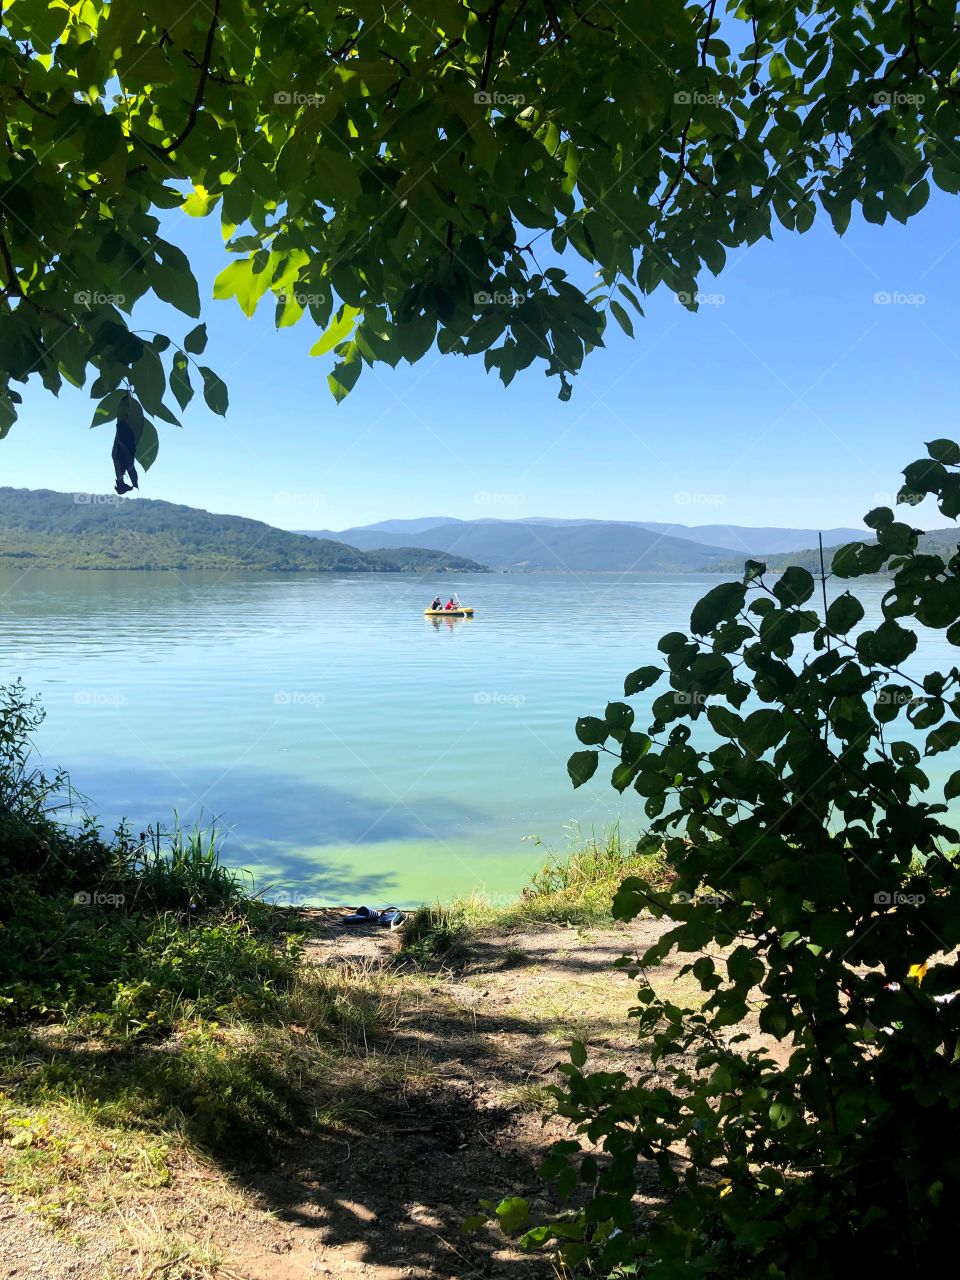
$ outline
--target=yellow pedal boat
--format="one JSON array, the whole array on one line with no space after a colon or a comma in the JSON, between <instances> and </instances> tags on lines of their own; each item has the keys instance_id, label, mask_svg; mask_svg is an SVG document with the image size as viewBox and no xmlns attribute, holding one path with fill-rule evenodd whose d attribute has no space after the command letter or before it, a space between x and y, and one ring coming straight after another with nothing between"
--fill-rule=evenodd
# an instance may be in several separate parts
<instances>
[{"instance_id":1,"label":"yellow pedal boat","mask_svg":"<svg viewBox=\"0 0 960 1280\"><path fill-rule=\"evenodd\" d=\"M424 610L424 616L430 618L455 618L472 617L474 613L474 608L462 606L451 610L443 609L434 609L428 608Z\"/></svg>"}]
</instances>

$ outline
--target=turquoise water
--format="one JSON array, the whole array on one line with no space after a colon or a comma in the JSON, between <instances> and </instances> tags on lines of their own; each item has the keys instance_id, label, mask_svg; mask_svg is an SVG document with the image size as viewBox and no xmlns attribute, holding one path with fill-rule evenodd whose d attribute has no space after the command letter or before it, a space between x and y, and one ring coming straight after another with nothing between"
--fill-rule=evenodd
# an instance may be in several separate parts
<instances>
[{"instance_id":1,"label":"turquoise water","mask_svg":"<svg viewBox=\"0 0 960 1280\"><path fill-rule=\"evenodd\" d=\"M225 857L256 872L258 885L286 901L408 903L482 889L493 895L513 895L544 856L528 836L562 849L570 822L586 830L620 818L627 833L640 823L640 801L613 792L601 768L592 783L574 793L566 775L575 719L620 696L625 673L656 658L656 642L665 631L687 627L691 606L717 578L530 574L420 579L413 575L281 576L150 573L17 573L0 572L0 681L22 675L29 689L41 692L48 715L37 742L46 763L64 765L105 826L126 817L136 831L153 821L218 816L227 835ZM427 622L421 613L438 591L445 599L452 590L477 609L474 620ZM873 582L857 589L875 612L883 587ZM939 641L922 656L937 666Z\"/></svg>"}]
</instances>

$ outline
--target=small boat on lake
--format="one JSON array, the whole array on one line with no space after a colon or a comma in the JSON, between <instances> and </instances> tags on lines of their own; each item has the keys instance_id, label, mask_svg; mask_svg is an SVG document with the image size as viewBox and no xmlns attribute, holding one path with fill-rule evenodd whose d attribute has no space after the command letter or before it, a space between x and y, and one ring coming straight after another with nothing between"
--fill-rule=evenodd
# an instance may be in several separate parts
<instances>
[{"instance_id":1,"label":"small boat on lake","mask_svg":"<svg viewBox=\"0 0 960 1280\"><path fill-rule=\"evenodd\" d=\"M436 595L432 603L424 611L424 616L428 618L472 618L474 611L473 607L462 605L455 592L449 598L446 606L441 605L442 595Z\"/></svg>"}]
</instances>

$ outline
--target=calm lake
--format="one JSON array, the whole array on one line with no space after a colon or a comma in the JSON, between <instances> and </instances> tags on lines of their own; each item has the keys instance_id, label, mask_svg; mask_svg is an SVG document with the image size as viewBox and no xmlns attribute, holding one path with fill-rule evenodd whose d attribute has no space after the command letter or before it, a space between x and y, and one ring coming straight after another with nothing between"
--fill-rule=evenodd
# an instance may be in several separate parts
<instances>
[{"instance_id":1,"label":"calm lake","mask_svg":"<svg viewBox=\"0 0 960 1280\"><path fill-rule=\"evenodd\" d=\"M154 573L56 572L0 573L0 681L22 676L29 690L41 692L48 715L37 744L47 766L64 765L105 827L126 816L135 832L150 822L219 817L228 861L253 869L259 887L281 902L405 904L481 889L493 895L515 894L544 856L529 836L563 850L571 822L586 831L618 819L630 835L642 821L641 801L630 792L621 801L602 767L591 783L574 793L565 771L576 719L621 696L625 673L656 658L656 642L667 630L687 628L692 605L719 578L531 574L428 578L390 575L270 576ZM430 622L421 615L435 593L454 592L477 609L474 620ZM884 584L861 583L856 590L875 615ZM922 655L924 670L946 655L939 638ZM942 756L945 774L957 763Z\"/></svg>"}]
</instances>

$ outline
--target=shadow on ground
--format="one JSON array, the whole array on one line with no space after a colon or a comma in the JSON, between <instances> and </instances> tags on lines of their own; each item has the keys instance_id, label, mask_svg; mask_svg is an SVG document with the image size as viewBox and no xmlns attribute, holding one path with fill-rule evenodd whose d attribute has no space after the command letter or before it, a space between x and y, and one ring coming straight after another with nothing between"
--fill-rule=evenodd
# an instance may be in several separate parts
<instances>
[{"instance_id":1,"label":"shadow on ground","mask_svg":"<svg viewBox=\"0 0 960 1280\"><path fill-rule=\"evenodd\" d=\"M253 1195L258 1209L218 1225L219 1241L234 1271L248 1280L299 1280L320 1275L354 1275L386 1280L408 1277L556 1276L549 1258L522 1254L492 1229L466 1235L460 1225L484 1200L522 1194L535 1204L545 1194L536 1170L547 1148L566 1131L516 1094L552 1083L566 1048L545 1033L543 1019L524 1011L522 1001L483 986L504 975L512 992L544 970L575 985L586 978L611 978L611 963L624 951L619 934L580 944L574 932L559 930L554 938L541 928L528 946L539 948L506 963L498 943L481 944L464 973L437 970L417 977L418 1000L402 1012L394 1026L348 1064L331 1052L327 1078L304 1078L302 1091L289 1088L289 1077L257 1049L235 1047L228 1075L190 1061L177 1044L121 1052L48 1042L42 1034L20 1038L16 1055L23 1068L23 1093L29 1096L31 1076L56 1074L82 1102L116 1113L135 1095L141 1117L161 1130L175 1126L238 1187ZM639 1050L624 1026L612 1065L629 1067L638 1061ZM315 959L326 966L352 962L320 946ZM645 1191L655 1195L653 1169L640 1172ZM231 1121L218 1131L218 1121L228 1113ZM178 1280L175 1266L164 1274Z\"/></svg>"}]
</instances>

